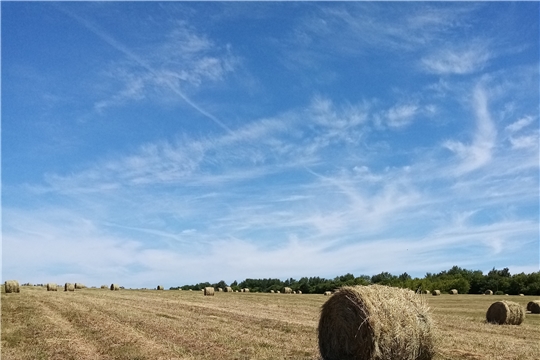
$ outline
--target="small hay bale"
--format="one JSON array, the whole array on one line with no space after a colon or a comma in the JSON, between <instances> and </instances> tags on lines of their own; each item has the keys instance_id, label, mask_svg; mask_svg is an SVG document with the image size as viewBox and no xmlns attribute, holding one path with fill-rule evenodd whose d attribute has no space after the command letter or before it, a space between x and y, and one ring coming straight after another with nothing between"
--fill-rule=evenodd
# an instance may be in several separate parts
<instances>
[{"instance_id":1,"label":"small hay bale","mask_svg":"<svg viewBox=\"0 0 540 360\"><path fill-rule=\"evenodd\" d=\"M274 290L270 290L270 293L275 293L275 291Z\"/></svg>"},{"instance_id":2,"label":"small hay bale","mask_svg":"<svg viewBox=\"0 0 540 360\"><path fill-rule=\"evenodd\" d=\"M284 293L286 294L290 294L292 293L292 289L289 287L284 287Z\"/></svg>"},{"instance_id":3,"label":"small hay bale","mask_svg":"<svg viewBox=\"0 0 540 360\"><path fill-rule=\"evenodd\" d=\"M114 284L114 283L110 285L110 290L115 291L116 291L120 290L120 286L118 284Z\"/></svg>"},{"instance_id":4,"label":"small hay bale","mask_svg":"<svg viewBox=\"0 0 540 360\"><path fill-rule=\"evenodd\" d=\"M280 293L279 289L278 291L276 291L277 294L281 294Z\"/></svg>"},{"instance_id":5,"label":"small hay bale","mask_svg":"<svg viewBox=\"0 0 540 360\"><path fill-rule=\"evenodd\" d=\"M293 289L292 294L296 294L296 290L295 292Z\"/></svg>"},{"instance_id":6,"label":"small hay bale","mask_svg":"<svg viewBox=\"0 0 540 360\"><path fill-rule=\"evenodd\" d=\"M240 291L236 290L233 292L237 293Z\"/></svg>"},{"instance_id":7,"label":"small hay bale","mask_svg":"<svg viewBox=\"0 0 540 360\"><path fill-rule=\"evenodd\" d=\"M524 294L520 293L519 296L526 296Z\"/></svg>"},{"instance_id":8,"label":"small hay bale","mask_svg":"<svg viewBox=\"0 0 540 360\"><path fill-rule=\"evenodd\" d=\"M228 286L229 287L226 287L224 291L227 292L233 292L232 287Z\"/></svg>"},{"instance_id":9,"label":"small hay bale","mask_svg":"<svg viewBox=\"0 0 540 360\"><path fill-rule=\"evenodd\" d=\"M64 287L64 291L66 292L71 291L71 292L75 291L75 287L74 284L70 283L65 283Z\"/></svg>"},{"instance_id":10,"label":"small hay bale","mask_svg":"<svg viewBox=\"0 0 540 360\"><path fill-rule=\"evenodd\" d=\"M222 288L218 288L218 292L223 292L223 289Z\"/></svg>"},{"instance_id":11,"label":"small hay bale","mask_svg":"<svg viewBox=\"0 0 540 360\"><path fill-rule=\"evenodd\" d=\"M302 291L298 290L297 293L298 294L302 294Z\"/></svg>"},{"instance_id":12,"label":"small hay bale","mask_svg":"<svg viewBox=\"0 0 540 360\"><path fill-rule=\"evenodd\" d=\"M5 282L5 293L20 293L20 285L18 281L16 280L8 280L6 281Z\"/></svg>"},{"instance_id":13,"label":"small hay bale","mask_svg":"<svg viewBox=\"0 0 540 360\"><path fill-rule=\"evenodd\" d=\"M77 289L82 289L86 287L82 284L80 283L75 283L74 285L76 290Z\"/></svg>"},{"instance_id":14,"label":"small hay bale","mask_svg":"<svg viewBox=\"0 0 540 360\"><path fill-rule=\"evenodd\" d=\"M326 296L329 296L333 294L329 291L328 291L324 292L325 297Z\"/></svg>"},{"instance_id":15,"label":"small hay bale","mask_svg":"<svg viewBox=\"0 0 540 360\"><path fill-rule=\"evenodd\" d=\"M431 291L426 289L427 290L423 290L422 293L427 295L431 294Z\"/></svg>"},{"instance_id":16,"label":"small hay bale","mask_svg":"<svg viewBox=\"0 0 540 360\"><path fill-rule=\"evenodd\" d=\"M493 295L493 291L491 290L487 290L483 293L486 295Z\"/></svg>"},{"instance_id":17,"label":"small hay bale","mask_svg":"<svg viewBox=\"0 0 540 360\"><path fill-rule=\"evenodd\" d=\"M250 292L250 289L249 288L245 288L244 287L243 292Z\"/></svg>"},{"instance_id":18,"label":"small hay bale","mask_svg":"<svg viewBox=\"0 0 540 360\"><path fill-rule=\"evenodd\" d=\"M534 301L530 301L527 305L527 311L529 311L534 314L540 314L540 300L536 300Z\"/></svg>"},{"instance_id":19,"label":"small hay bale","mask_svg":"<svg viewBox=\"0 0 540 360\"><path fill-rule=\"evenodd\" d=\"M189 289L189 291L194 291L191 289Z\"/></svg>"},{"instance_id":20,"label":"small hay bale","mask_svg":"<svg viewBox=\"0 0 540 360\"><path fill-rule=\"evenodd\" d=\"M520 325L523 321L525 317L525 312L521 305L517 303L509 301L497 301L490 306L487 311L486 316L486 321L489 323L511 325Z\"/></svg>"},{"instance_id":21,"label":"small hay bale","mask_svg":"<svg viewBox=\"0 0 540 360\"><path fill-rule=\"evenodd\" d=\"M160 285L158 285L156 289L159 290L164 290L164 287Z\"/></svg>"},{"instance_id":22,"label":"small hay bale","mask_svg":"<svg viewBox=\"0 0 540 360\"><path fill-rule=\"evenodd\" d=\"M214 293L215 291L213 287L206 287L202 290L204 290L204 296L214 296Z\"/></svg>"},{"instance_id":23,"label":"small hay bale","mask_svg":"<svg viewBox=\"0 0 540 360\"><path fill-rule=\"evenodd\" d=\"M440 296L441 294L440 290L433 290L432 293L433 296Z\"/></svg>"},{"instance_id":24,"label":"small hay bale","mask_svg":"<svg viewBox=\"0 0 540 360\"><path fill-rule=\"evenodd\" d=\"M318 328L318 337L319 349L322 359L327 360L355 359L372 360L388 359L395 360L431 360L435 354L435 338L429 308L423 298L417 296L415 292L410 290L378 285L343 287L331 296L322 307Z\"/></svg>"},{"instance_id":25,"label":"small hay bale","mask_svg":"<svg viewBox=\"0 0 540 360\"><path fill-rule=\"evenodd\" d=\"M458 294L458 290L454 289L453 289L449 291L449 294L454 295Z\"/></svg>"},{"instance_id":26,"label":"small hay bale","mask_svg":"<svg viewBox=\"0 0 540 360\"><path fill-rule=\"evenodd\" d=\"M47 291L57 291L58 289L58 287L56 283L47 283L46 288L47 286Z\"/></svg>"},{"instance_id":27,"label":"small hay bale","mask_svg":"<svg viewBox=\"0 0 540 360\"><path fill-rule=\"evenodd\" d=\"M101 285L101 289L108 289L108 286L106 285Z\"/></svg>"}]
</instances>

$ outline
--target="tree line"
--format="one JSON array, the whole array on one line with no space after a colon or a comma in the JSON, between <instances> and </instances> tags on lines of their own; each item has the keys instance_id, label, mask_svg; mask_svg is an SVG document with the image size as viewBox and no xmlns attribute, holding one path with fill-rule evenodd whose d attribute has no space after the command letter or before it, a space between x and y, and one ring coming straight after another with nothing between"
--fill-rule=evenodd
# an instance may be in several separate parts
<instances>
[{"instance_id":1,"label":"tree line","mask_svg":"<svg viewBox=\"0 0 540 360\"><path fill-rule=\"evenodd\" d=\"M481 294L488 290L492 290L495 294L526 295L540 295L540 271L528 274L522 273L511 275L508 268L500 270L494 268L485 275L479 270L468 270L455 266L448 270L434 274L429 272L422 278L413 278L406 272L400 275L396 275L386 272L371 276L365 275L355 276L350 273L330 279L318 277L303 277L298 280L292 278L284 280L270 278L266 279L246 279L240 282L235 281L229 284L222 280L217 283L204 282L193 285L186 285L169 288L173 290L200 290L206 287L223 288L229 286L234 290L249 288L251 292L258 292L283 291L285 287L308 294L321 294L327 291L332 291L340 287L345 286L378 284L396 287L406 288L416 291L431 290L439 290L444 293L456 288L460 294Z\"/></svg>"}]
</instances>

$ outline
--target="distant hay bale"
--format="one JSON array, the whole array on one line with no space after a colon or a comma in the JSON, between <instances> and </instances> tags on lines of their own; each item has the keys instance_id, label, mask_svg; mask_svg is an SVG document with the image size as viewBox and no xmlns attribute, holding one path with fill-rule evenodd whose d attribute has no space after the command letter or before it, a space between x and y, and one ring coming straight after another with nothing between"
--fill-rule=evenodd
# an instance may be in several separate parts
<instances>
[{"instance_id":1,"label":"distant hay bale","mask_svg":"<svg viewBox=\"0 0 540 360\"><path fill-rule=\"evenodd\" d=\"M449 291L449 294L454 295L458 294L458 290L454 289L453 289Z\"/></svg>"},{"instance_id":2,"label":"distant hay bale","mask_svg":"<svg viewBox=\"0 0 540 360\"><path fill-rule=\"evenodd\" d=\"M276 291L277 294L281 294L280 293L279 289L278 291Z\"/></svg>"},{"instance_id":3,"label":"distant hay bale","mask_svg":"<svg viewBox=\"0 0 540 360\"><path fill-rule=\"evenodd\" d=\"M534 314L540 314L540 300L533 300L535 301L530 301L527 305L527 311L529 311Z\"/></svg>"},{"instance_id":4,"label":"distant hay bale","mask_svg":"<svg viewBox=\"0 0 540 360\"><path fill-rule=\"evenodd\" d=\"M115 291L116 291L120 290L120 286L118 284L114 284L114 283L110 285L110 290Z\"/></svg>"},{"instance_id":5,"label":"distant hay bale","mask_svg":"<svg viewBox=\"0 0 540 360\"><path fill-rule=\"evenodd\" d=\"M441 294L440 290L433 290L432 293L433 296L440 296Z\"/></svg>"},{"instance_id":6,"label":"distant hay bale","mask_svg":"<svg viewBox=\"0 0 540 360\"><path fill-rule=\"evenodd\" d=\"M70 283L65 283L64 287L64 291L67 291L65 292L71 291L71 292L75 291L75 287L74 284Z\"/></svg>"},{"instance_id":7,"label":"distant hay bale","mask_svg":"<svg viewBox=\"0 0 540 360\"><path fill-rule=\"evenodd\" d=\"M5 293L20 293L20 285L18 281L16 280L8 280L6 281L5 282Z\"/></svg>"},{"instance_id":8,"label":"distant hay bale","mask_svg":"<svg viewBox=\"0 0 540 360\"><path fill-rule=\"evenodd\" d=\"M108 289L108 286L106 285L101 285L101 289Z\"/></svg>"},{"instance_id":9,"label":"distant hay bale","mask_svg":"<svg viewBox=\"0 0 540 360\"><path fill-rule=\"evenodd\" d=\"M223 289L222 288L218 288L218 292L223 292Z\"/></svg>"},{"instance_id":10,"label":"distant hay bale","mask_svg":"<svg viewBox=\"0 0 540 360\"><path fill-rule=\"evenodd\" d=\"M275 291L274 290L270 290L270 293L275 293Z\"/></svg>"},{"instance_id":11,"label":"distant hay bale","mask_svg":"<svg viewBox=\"0 0 540 360\"><path fill-rule=\"evenodd\" d=\"M47 286L47 291L57 291L58 289L58 287L56 283L47 283L46 288Z\"/></svg>"},{"instance_id":12,"label":"distant hay bale","mask_svg":"<svg viewBox=\"0 0 540 360\"><path fill-rule=\"evenodd\" d=\"M226 292L233 292L232 287L228 286L223 290Z\"/></svg>"},{"instance_id":13,"label":"distant hay bale","mask_svg":"<svg viewBox=\"0 0 540 360\"><path fill-rule=\"evenodd\" d=\"M238 290L233 291L236 293L237 293L240 291Z\"/></svg>"},{"instance_id":14,"label":"distant hay bale","mask_svg":"<svg viewBox=\"0 0 540 360\"><path fill-rule=\"evenodd\" d=\"M297 293L298 294L302 294L302 291L298 290Z\"/></svg>"},{"instance_id":15,"label":"distant hay bale","mask_svg":"<svg viewBox=\"0 0 540 360\"><path fill-rule=\"evenodd\" d=\"M293 289L292 294L296 294L296 290L295 292Z\"/></svg>"},{"instance_id":16,"label":"distant hay bale","mask_svg":"<svg viewBox=\"0 0 540 360\"><path fill-rule=\"evenodd\" d=\"M427 290L423 290L422 293L427 295L431 294L431 291L426 289Z\"/></svg>"},{"instance_id":17,"label":"distant hay bale","mask_svg":"<svg viewBox=\"0 0 540 360\"><path fill-rule=\"evenodd\" d=\"M493 295L493 291L491 290L486 290L484 294L487 295Z\"/></svg>"},{"instance_id":18,"label":"distant hay bale","mask_svg":"<svg viewBox=\"0 0 540 360\"><path fill-rule=\"evenodd\" d=\"M85 288L84 284L79 283L75 283L75 285L74 283L75 289L83 289Z\"/></svg>"},{"instance_id":19,"label":"distant hay bale","mask_svg":"<svg viewBox=\"0 0 540 360\"><path fill-rule=\"evenodd\" d=\"M212 287L205 287L204 290L204 296L214 296L214 288Z\"/></svg>"},{"instance_id":20,"label":"distant hay bale","mask_svg":"<svg viewBox=\"0 0 540 360\"><path fill-rule=\"evenodd\" d=\"M491 323L505 325L520 325L523 321L525 317L525 312L521 305L517 303L510 301L497 301L490 306L487 311L486 316L486 322Z\"/></svg>"},{"instance_id":21,"label":"distant hay bale","mask_svg":"<svg viewBox=\"0 0 540 360\"><path fill-rule=\"evenodd\" d=\"M158 285L157 288L157 290L164 290L164 287L160 285Z\"/></svg>"},{"instance_id":22,"label":"distant hay bale","mask_svg":"<svg viewBox=\"0 0 540 360\"><path fill-rule=\"evenodd\" d=\"M292 289L289 287L284 287L284 293L286 294L290 294L292 293Z\"/></svg>"},{"instance_id":23,"label":"distant hay bale","mask_svg":"<svg viewBox=\"0 0 540 360\"><path fill-rule=\"evenodd\" d=\"M249 288L245 288L244 287L243 292L250 292L250 289Z\"/></svg>"},{"instance_id":24,"label":"distant hay bale","mask_svg":"<svg viewBox=\"0 0 540 360\"><path fill-rule=\"evenodd\" d=\"M435 338L429 308L422 297L418 297L412 290L377 285L364 286L344 287L334 293L322 307L318 328L318 336L319 350L323 360L353 359L376 360L382 359L401 360L431 360L435 354Z\"/></svg>"},{"instance_id":25,"label":"distant hay bale","mask_svg":"<svg viewBox=\"0 0 540 360\"><path fill-rule=\"evenodd\" d=\"M524 294L520 293L519 296L526 296Z\"/></svg>"},{"instance_id":26,"label":"distant hay bale","mask_svg":"<svg viewBox=\"0 0 540 360\"><path fill-rule=\"evenodd\" d=\"M329 291L328 291L324 292L325 297L326 296L329 296L333 294Z\"/></svg>"},{"instance_id":27,"label":"distant hay bale","mask_svg":"<svg viewBox=\"0 0 540 360\"><path fill-rule=\"evenodd\" d=\"M189 291L194 291L191 289L189 289Z\"/></svg>"}]
</instances>

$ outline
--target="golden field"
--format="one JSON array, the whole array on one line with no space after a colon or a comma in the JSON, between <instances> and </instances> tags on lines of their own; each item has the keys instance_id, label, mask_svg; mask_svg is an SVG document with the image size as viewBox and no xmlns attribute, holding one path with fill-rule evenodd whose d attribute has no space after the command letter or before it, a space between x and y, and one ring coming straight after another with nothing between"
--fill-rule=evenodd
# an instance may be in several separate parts
<instances>
[{"instance_id":1,"label":"golden field","mask_svg":"<svg viewBox=\"0 0 540 360\"><path fill-rule=\"evenodd\" d=\"M48 292L43 287L21 287L21 293L1 294L2 325L1 342L1 359L247 359L318 359L317 325L321 306L329 297L321 295L304 295L255 293L217 293L212 297L206 297L199 291L180 291L83 289L72 292ZM519 326L485 324L485 313L492 302L499 300L510 300L525 305L538 297L464 295L442 295L442 296L420 295L430 305L438 340L436 359L540 360L540 315L527 313L525 321Z\"/></svg>"}]
</instances>

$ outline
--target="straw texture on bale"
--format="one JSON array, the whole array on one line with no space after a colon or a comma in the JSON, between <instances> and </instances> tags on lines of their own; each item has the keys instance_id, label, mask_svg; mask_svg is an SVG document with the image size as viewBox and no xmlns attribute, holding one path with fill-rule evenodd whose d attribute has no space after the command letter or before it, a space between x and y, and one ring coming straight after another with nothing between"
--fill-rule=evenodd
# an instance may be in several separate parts
<instances>
[{"instance_id":1,"label":"straw texture on bale","mask_svg":"<svg viewBox=\"0 0 540 360\"><path fill-rule=\"evenodd\" d=\"M493 291L491 290L486 290L484 294L487 295L493 295Z\"/></svg>"},{"instance_id":2,"label":"straw texture on bale","mask_svg":"<svg viewBox=\"0 0 540 360\"><path fill-rule=\"evenodd\" d=\"M441 294L440 290L433 290L432 293L433 296L440 296Z\"/></svg>"},{"instance_id":3,"label":"straw texture on bale","mask_svg":"<svg viewBox=\"0 0 540 360\"><path fill-rule=\"evenodd\" d=\"M75 287L74 284L70 283L65 283L64 287L64 291L75 291Z\"/></svg>"},{"instance_id":4,"label":"straw texture on bale","mask_svg":"<svg viewBox=\"0 0 540 360\"><path fill-rule=\"evenodd\" d=\"M58 289L58 287L56 283L47 283L47 291L57 291Z\"/></svg>"},{"instance_id":5,"label":"straw texture on bale","mask_svg":"<svg viewBox=\"0 0 540 360\"><path fill-rule=\"evenodd\" d=\"M16 280L8 280L6 281L5 282L5 293L20 293L20 285L18 281Z\"/></svg>"},{"instance_id":6,"label":"straw texture on bale","mask_svg":"<svg viewBox=\"0 0 540 360\"><path fill-rule=\"evenodd\" d=\"M523 321L525 317L525 312L521 305L517 303L510 301L499 301L492 304L488 309L486 315L486 319L488 323L492 323L504 325L520 325Z\"/></svg>"},{"instance_id":7,"label":"straw texture on bale","mask_svg":"<svg viewBox=\"0 0 540 360\"><path fill-rule=\"evenodd\" d=\"M449 291L449 294L454 295L458 294L458 290L454 289L453 289Z\"/></svg>"},{"instance_id":8,"label":"straw texture on bale","mask_svg":"<svg viewBox=\"0 0 540 360\"><path fill-rule=\"evenodd\" d=\"M110 285L110 290L114 290L116 291L120 289L119 285L118 284L114 284L114 283Z\"/></svg>"},{"instance_id":9,"label":"straw texture on bale","mask_svg":"<svg viewBox=\"0 0 540 360\"><path fill-rule=\"evenodd\" d=\"M529 311L534 314L540 314L540 300L536 300L534 301L530 301L527 305L527 311Z\"/></svg>"},{"instance_id":10,"label":"straw texture on bale","mask_svg":"<svg viewBox=\"0 0 540 360\"><path fill-rule=\"evenodd\" d=\"M214 296L214 288L212 287L205 287L204 290L204 296Z\"/></svg>"},{"instance_id":11,"label":"straw texture on bale","mask_svg":"<svg viewBox=\"0 0 540 360\"><path fill-rule=\"evenodd\" d=\"M326 296L330 296L332 293L329 291L325 291L327 292L324 292L325 297Z\"/></svg>"},{"instance_id":12,"label":"straw texture on bale","mask_svg":"<svg viewBox=\"0 0 540 360\"><path fill-rule=\"evenodd\" d=\"M292 293L292 289L289 287L285 287L284 289L284 293L286 294L290 294Z\"/></svg>"},{"instance_id":13,"label":"straw texture on bale","mask_svg":"<svg viewBox=\"0 0 540 360\"><path fill-rule=\"evenodd\" d=\"M164 290L164 287L160 285L158 285L157 288L157 290Z\"/></svg>"},{"instance_id":14,"label":"straw texture on bale","mask_svg":"<svg viewBox=\"0 0 540 360\"><path fill-rule=\"evenodd\" d=\"M224 291L227 292L233 292L232 287L228 286L229 287L226 287Z\"/></svg>"},{"instance_id":15,"label":"straw texture on bale","mask_svg":"<svg viewBox=\"0 0 540 360\"><path fill-rule=\"evenodd\" d=\"M377 285L365 286L343 287L333 294L322 307L318 328L319 349L322 359L327 360L359 359L366 360L431 360L435 353L435 341L429 309L423 299L410 290Z\"/></svg>"}]
</instances>

